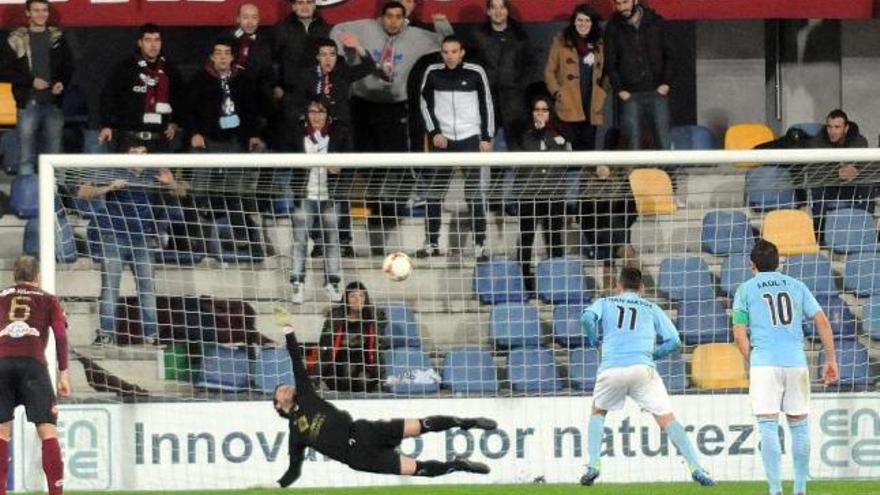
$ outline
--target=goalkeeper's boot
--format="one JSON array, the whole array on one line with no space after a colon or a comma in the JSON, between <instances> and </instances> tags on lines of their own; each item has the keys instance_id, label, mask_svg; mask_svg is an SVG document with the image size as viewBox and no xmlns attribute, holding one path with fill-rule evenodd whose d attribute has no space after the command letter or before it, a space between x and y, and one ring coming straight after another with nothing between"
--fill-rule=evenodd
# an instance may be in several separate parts
<instances>
[{"instance_id":1,"label":"goalkeeper's boot","mask_svg":"<svg viewBox=\"0 0 880 495\"><path fill-rule=\"evenodd\" d=\"M703 468L699 468L699 467L692 470L691 475L692 479L696 482L703 486L714 486L715 482Z\"/></svg>"},{"instance_id":2,"label":"goalkeeper's boot","mask_svg":"<svg viewBox=\"0 0 880 495\"><path fill-rule=\"evenodd\" d=\"M459 428L466 430L472 429L491 430L495 430L498 426L496 421L489 418L481 417L476 418L464 418L460 420Z\"/></svg>"},{"instance_id":3,"label":"goalkeeper's boot","mask_svg":"<svg viewBox=\"0 0 880 495\"><path fill-rule=\"evenodd\" d=\"M486 464L465 459L457 456L453 461L456 471L468 472L478 474L490 474L490 468Z\"/></svg>"},{"instance_id":4,"label":"goalkeeper's boot","mask_svg":"<svg viewBox=\"0 0 880 495\"><path fill-rule=\"evenodd\" d=\"M591 486L599 476L600 472L598 468L592 466L588 466L586 472L580 479L580 484L586 486Z\"/></svg>"}]
</instances>

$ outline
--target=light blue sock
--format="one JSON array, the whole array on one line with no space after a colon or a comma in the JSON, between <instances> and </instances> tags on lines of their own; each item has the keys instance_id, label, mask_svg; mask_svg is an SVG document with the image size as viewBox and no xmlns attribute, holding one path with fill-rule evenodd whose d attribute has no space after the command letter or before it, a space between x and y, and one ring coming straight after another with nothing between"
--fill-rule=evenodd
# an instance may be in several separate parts
<instances>
[{"instance_id":1,"label":"light blue sock","mask_svg":"<svg viewBox=\"0 0 880 495\"><path fill-rule=\"evenodd\" d=\"M588 444L589 466L598 469L600 468L601 445L604 434L604 426L605 416L594 414L590 416L588 427Z\"/></svg>"},{"instance_id":2,"label":"light blue sock","mask_svg":"<svg viewBox=\"0 0 880 495\"><path fill-rule=\"evenodd\" d=\"M794 494L806 494L806 486L809 473L810 445L809 423L807 419L795 422L789 422L789 428L792 440L792 453L794 468Z\"/></svg>"},{"instance_id":3,"label":"light blue sock","mask_svg":"<svg viewBox=\"0 0 880 495\"><path fill-rule=\"evenodd\" d=\"M667 434L670 440L684 457L688 465L689 470L692 471L700 467L698 462L696 453L691 442L687 436L685 431L681 424L677 421L673 421L666 426Z\"/></svg>"},{"instance_id":4,"label":"light blue sock","mask_svg":"<svg viewBox=\"0 0 880 495\"><path fill-rule=\"evenodd\" d=\"M782 489L780 475L781 447L778 430L778 421L775 419L771 420L761 420L758 422L761 438L761 454L769 487L770 494L782 493Z\"/></svg>"}]
</instances>

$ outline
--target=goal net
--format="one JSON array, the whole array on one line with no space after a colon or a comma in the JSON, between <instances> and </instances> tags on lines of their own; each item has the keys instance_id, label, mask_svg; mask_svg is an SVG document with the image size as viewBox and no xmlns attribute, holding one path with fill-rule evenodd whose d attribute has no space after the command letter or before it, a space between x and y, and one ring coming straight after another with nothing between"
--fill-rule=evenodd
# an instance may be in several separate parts
<instances>
[{"instance_id":1,"label":"goal net","mask_svg":"<svg viewBox=\"0 0 880 495\"><path fill-rule=\"evenodd\" d=\"M812 323L803 325L812 386L813 478L864 478L880 476L876 455L880 402L876 387L880 362L880 276L874 191L879 180L876 150L792 151L337 155L117 155L43 156L41 166L41 260L44 284L62 298L70 320L72 398L63 404L59 420L69 489L207 489L270 485L287 469L287 425L270 406L275 386L292 382L290 361L272 311L290 312L311 374L322 395L359 418L376 419L444 414L491 416L501 425L494 433L451 431L403 441L403 454L445 460L460 455L490 464L490 476L452 475L449 483L576 482L586 463L587 422L600 356L581 330L580 313L592 300L614 293L616 273L625 265L642 269L647 297L665 310L682 334L682 351L656 363L676 410L708 471L721 480L763 479L757 435L749 405L747 368L732 342L730 312L736 287L751 276L748 253L756 238L772 240L784 255L781 270L806 282L831 320L842 376L837 385L823 386L818 377L825 357ZM648 414L629 403L605 422L603 479L618 482L687 480L685 462ZM399 478L357 473L310 451L299 485L334 486L401 483ZM381 270L385 255L408 253L414 269L405 281L394 282ZM25 462L16 471L27 490L39 488L39 469Z\"/></svg>"}]
</instances>

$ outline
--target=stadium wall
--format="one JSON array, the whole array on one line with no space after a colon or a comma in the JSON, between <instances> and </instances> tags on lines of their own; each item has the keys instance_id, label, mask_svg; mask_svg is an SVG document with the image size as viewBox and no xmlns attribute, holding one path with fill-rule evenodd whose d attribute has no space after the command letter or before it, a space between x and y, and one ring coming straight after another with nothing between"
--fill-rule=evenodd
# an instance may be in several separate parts
<instances>
[{"instance_id":1,"label":"stadium wall","mask_svg":"<svg viewBox=\"0 0 880 495\"><path fill-rule=\"evenodd\" d=\"M122 490L242 488L272 485L288 467L287 426L265 402L117 405L62 405L59 426L67 471L66 488L72 490ZM405 440L402 453L445 460L461 454L489 463L493 474L480 478L457 473L449 478L449 483L525 483L541 480L551 483L574 482L586 462L586 429L589 401L587 397L556 397L548 398L452 399L409 400L403 414L399 400L339 401L335 404L364 418L377 419L400 414L416 417L454 410L457 415L485 415L499 420L499 431L472 433L459 431L425 435L419 440ZM814 478L880 478L880 394L818 394L813 397L811 419L813 446L811 473ZM719 480L758 480L764 476L757 447L758 438L746 395L696 396L672 396L678 417L691 436L709 471ZM605 459L602 478L608 481L647 482L685 481L687 473L682 460L649 416L629 402L623 412L610 415L606 425ZM431 480L359 474L340 464L311 453L303 468L303 475L296 486L354 486L423 483ZM38 491L43 483L41 467L15 463L19 490ZM17 442L15 459L23 459L29 442ZM18 421L18 436L31 426Z\"/></svg>"}]
</instances>

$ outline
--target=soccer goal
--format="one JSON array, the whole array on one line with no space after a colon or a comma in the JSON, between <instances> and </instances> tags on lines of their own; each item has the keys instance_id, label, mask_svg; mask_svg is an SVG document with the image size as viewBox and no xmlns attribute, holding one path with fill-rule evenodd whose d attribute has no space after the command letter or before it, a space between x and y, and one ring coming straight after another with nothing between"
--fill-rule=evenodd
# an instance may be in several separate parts
<instances>
[{"instance_id":1,"label":"soccer goal","mask_svg":"<svg viewBox=\"0 0 880 495\"><path fill-rule=\"evenodd\" d=\"M751 276L748 253L758 237L773 241L784 257L781 270L806 282L831 320L842 376L837 385L822 386L818 373L825 358L812 324L803 325L810 371L813 478L876 478L880 407L880 261L875 203L880 151L840 150L292 155L43 155L40 167L40 249L43 286L61 296L70 320L72 398L61 406L59 427L67 468L68 490L215 489L271 485L287 469L287 422L276 415L270 402L276 384L292 382L290 363L273 312L290 312L313 380L323 396L358 418L376 419L444 414L489 416L500 422L498 431L436 433L402 443L403 454L441 459L464 456L490 464L490 476L451 475L448 483L576 482L586 463L587 422L600 356L581 330L580 313L594 299L614 293L616 273L625 265L642 270L646 296L665 310L681 333L682 351L657 363L675 410L708 470L719 480L763 479L755 422L749 404L747 367L732 341L730 311L736 287ZM689 479L682 458L648 415L629 403L605 422L603 482L683 481ZM356 486L426 482L358 473L310 451L297 486ZM30 443L16 441L15 488L38 490L42 479ZM382 271L386 255L403 252L412 260L412 274L398 281Z\"/></svg>"}]
</instances>

